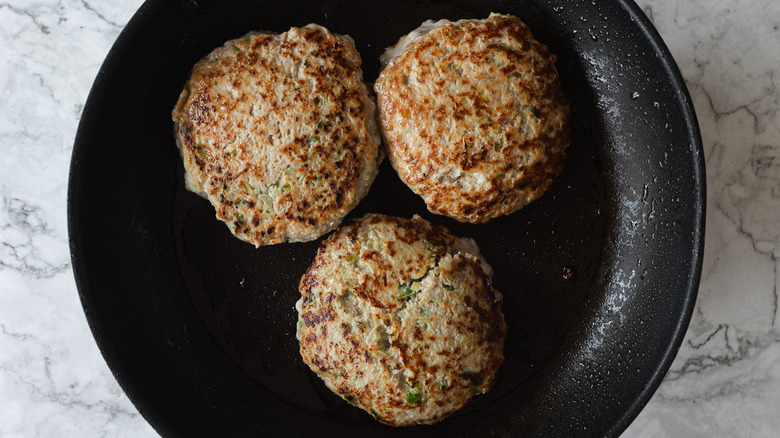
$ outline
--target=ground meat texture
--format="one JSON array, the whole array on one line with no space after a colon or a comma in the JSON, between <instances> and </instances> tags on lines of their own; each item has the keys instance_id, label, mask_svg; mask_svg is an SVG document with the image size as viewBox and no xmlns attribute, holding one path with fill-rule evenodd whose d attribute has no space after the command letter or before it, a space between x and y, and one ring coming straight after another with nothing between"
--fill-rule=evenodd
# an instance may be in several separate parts
<instances>
[{"instance_id":1,"label":"ground meat texture","mask_svg":"<svg viewBox=\"0 0 780 438\"><path fill-rule=\"evenodd\" d=\"M350 37L332 34L325 28L312 24L280 34L252 33L226 43L209 54L194 66L172 113L176 142L184 163L186 188L206 198L214 205L217 218L225 222L234 236L258 246L277 243L314 240L337 226L367 193L383 157L375 115L376 108L363 81L360 57Z\"/></svg>"},{"instance_id":2,"label":"ground meat texture","mask_svg":"<svg viewBox=\"0 0 780 438\"><path fill-rule=\"evenodd\" d=\"M461 222L482 223L496 217L514 212L541 196L562 171L570 138L570 107L564 97L555 66L556 57L542 44L535 40L529 28L515 17L494 14L485 20L472 20L428 22L412 34L401 38L398 47L389 48L383 59L388 63L375 83L379 110L380 125L391 163L403 181L422 198L431 212L449 216Z\"/></svg>"},{"instance_id":3,"label":"ground meat texture","mask_svg":"<svg viewBox=\"0 0 780 438\"><path fill-rule=\"evenodd\" d=\"M507 328L501 311L502 295L491 286L492 271L471 239L456 238L445 229L434 226L416 215L412 220L370 214L344 224L320 246L314 261L299 283L301 297L296 306L299 312L297 335L303 360L325 383L330 389L350 403L365 410L381 422L395 426L436 423L465 405L472 396L489 391L503 359L503 343Z\"/></svg>"}]
</instances>

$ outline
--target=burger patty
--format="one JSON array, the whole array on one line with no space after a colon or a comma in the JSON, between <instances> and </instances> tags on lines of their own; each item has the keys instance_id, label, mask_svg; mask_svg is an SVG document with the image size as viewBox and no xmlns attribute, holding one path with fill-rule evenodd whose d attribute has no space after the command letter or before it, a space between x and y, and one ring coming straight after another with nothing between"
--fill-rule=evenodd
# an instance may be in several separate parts
<instances>
[{"instance_id":1,"label":"burger patty","mask_svg":"<svg viewBox=\"0 0 780 438\"><path fill-rule=\"evenodd\" d=\"M502 295L491 286L492 270L480 255L477 245L470 239L458 238L416 216L410 220L374 214L344 224L321 245L312 264L299 283L301 298L296 305L299 315L297 335L303 360L333 392L368 412L381 422L395 426L436 423L466 404L473 395L489 391L501 364L506 325L501 311Z\"/></svg>"},{"instance_id":2,"label":"burger patty","mask_svg":"<svg viewBox=\"0 0 780 438\"><path fill-rule=\"evenodd\" d=\"M536 41L528 27L515 17L492 14L487 20L472 20L427 22L417 31L400 39L397 47L390 48L382 58L387 64L375 84L379 110L380 125L391 163L403 181L423 199L431 212L449 216L461 222L482 223L499 216L512 213L541 196L563 169L566 149L570 142L570 108L564 97L554 64L556 59L546 46Z\"/></svg>"},{"instance_id":3,"label":"burger patty","mask_svg":"<svg viewBox=\"0 0 780 438\"><path fill-rule=\"evenodd\" d=\"M365 195L374 179L383 156L379 151L380 140L375 117L376 108L363 81L360 57L350 37L331 34L325 27L311 24L281 34L253 33L227 42L196 63L172 112L176 142L184 163L186 188L210 200L215 208L217 218L225 222L235 236L256 246L276 243L314 240L337 226Z\"/></svg>"}]
</instances>

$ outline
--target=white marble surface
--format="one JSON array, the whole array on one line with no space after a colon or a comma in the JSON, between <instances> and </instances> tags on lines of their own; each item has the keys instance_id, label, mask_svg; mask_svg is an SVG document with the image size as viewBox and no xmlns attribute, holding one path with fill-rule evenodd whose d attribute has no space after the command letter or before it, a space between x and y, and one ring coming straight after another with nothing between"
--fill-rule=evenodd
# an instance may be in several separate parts
<instances>
[{"instance_id":1,"label":"white marble surface","mask_svg":"<svg viewBox=\"0 0 780 438\"><path fill-rule=\"evenodd\" d=\"M780 338L777 284L780 253L780 102L777 95L780 76L780 3L773 0L640 0L640 4L667 42L688 84L702 128L708 176L707 229L703 276L695 313L683 345L667 377L646 408L624 434L628 437L770 437L780 435ZM69 261L66 220L67 173L75 130L92 81L109 48L142 0L0 0L0 437L156 436L115 383L91 336L78 300Z\"/></svg>"}]
</instances>

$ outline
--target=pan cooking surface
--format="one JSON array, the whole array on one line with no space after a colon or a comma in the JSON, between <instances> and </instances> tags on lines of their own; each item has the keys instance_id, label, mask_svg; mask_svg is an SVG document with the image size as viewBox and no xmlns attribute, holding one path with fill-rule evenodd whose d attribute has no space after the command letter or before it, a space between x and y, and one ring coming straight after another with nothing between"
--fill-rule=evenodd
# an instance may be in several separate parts
<instances>
[{"instance_id":1,"label":"pan cooking surface","mask_svg":"<svg viewBox=\"0 0 780 438\"><path fill-rule=\"evenodd\" d=\"M616 435L626 428L655 390L681 342L695 299L702 256L704 175L698 127L684 86L670 55L637 7L631 3L549 2L327 2L304 6L295 2L201 1L148 1L125 29L103 65L85 108L74 149L69 190L69 221L74 271L85 311L100 349L122 386L147 420L163 435L349 434L482 435L488 432L548 436ZM557 67L573 114L573 140L565 170L542 198L514 214L480 225L463 224L427 212L423 202L402 184L386 161L368 196L349 217L374 212L405 217L418 214L460 236L473 237L495 270L494 285L505 297L503 310L509 327L504 362L491 393L475 397L464 409L438 425L397 430L382 425L333 394L302 364L295 335L297 283L314 256L320 241L256 248L231 236L207 201L183 189L183 171L173 139L170 112L193 63L223 42L257 29L278 31L315 22L354 38L362 56L365 80L376 80L380 52L428 18L485 18L491 11L518 15L558 57Z\"/></svg>"}]
</instances>

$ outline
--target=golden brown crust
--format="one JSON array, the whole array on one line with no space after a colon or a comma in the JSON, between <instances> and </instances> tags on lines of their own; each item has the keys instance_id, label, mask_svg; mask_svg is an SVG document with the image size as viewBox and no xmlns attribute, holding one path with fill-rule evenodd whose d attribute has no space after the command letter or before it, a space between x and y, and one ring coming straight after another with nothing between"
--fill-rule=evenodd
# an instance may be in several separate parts
<instances>
[{"instance_id":1,"label":"golden brown crust","mask_svg":"<svg viewBox=\"0 0 780 438\"><path fill-rule=\"evenodd\" d=\"M436 423L460 408L475 394L488 392L503 360L502 350L506 326L501 309L502 295L490 286L490 274L486 272L473 240L455 238L445 229L435 227L418 216L410 220L372 214L345 223L320 246L316 258L300 282L298 338L303 359L331 390L386 424L398 426Z\"/></svg>"},{"instance_id":2,"label":"golden brown crust","mask_svg":"<svg viewBox=\"0 0 780 438\"><path fill-rule=\"evenodd\" d=\"M215 207L217 217L227 223L234 235L257 246L282 242L313 240L335 227L366 193L377 172L380 142L375 122L375 107L362 80L361 59L350 38L335 36L316 24L277 35L252 33L236 40L229 41L196 64L172 113L177 141L185 166L187 188L208 198Z\"/></svg>"},{"instance_id":3,"label":"golden brown crust","mask_svg":"<svg viewBox=\"0 0 780 438\"><path fill-rule=\"evenodd\" d=\"M405 183L424 199L431 212L447 215L463 222L479 223L513 212L539 197L563 169L566 149L570 142L569 106L564 97L554 64L555 57L546 46L536 41L527 26L514 17L492 16L486 20L463 21L438 27L414 42L382 71L375 85L378 102L380 123L391 163Z\"/></svg>"}]
</instances>

